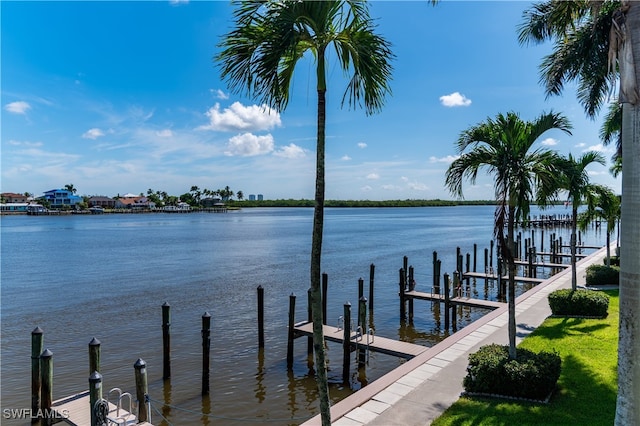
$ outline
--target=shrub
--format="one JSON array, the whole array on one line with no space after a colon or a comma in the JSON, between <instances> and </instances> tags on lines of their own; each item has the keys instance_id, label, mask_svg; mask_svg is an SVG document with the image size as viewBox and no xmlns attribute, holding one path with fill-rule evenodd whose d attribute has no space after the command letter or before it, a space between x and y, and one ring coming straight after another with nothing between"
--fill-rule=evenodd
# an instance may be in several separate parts
<instances>
[{"instance_id":1,"label":"shrub","mask_svg":"<svg viewBox=\"0 0 640 426\"><path fill-rule=\"evenodd\" d=\"M543 400L553 391L560 375L561 367L561 358L556 352L545 352L535 353L525 349L517 348L517 355L515 360L510 360L508 354L508 346L492 344L480 347L478 351L469 355L469 365L467 369L467 375L463 380L464 389L468 392L494 394L506 396Z\"/></svg>"},{"instance_id":2,"label":"shrub","mask_svg":"<svg viewBox=\"0 0 640 426\"><path fill-rule=\"evenodd\" d=\"M610 256L610 265L613 266L620 266L620 257L618 256ZM606 256L603 260L603 264L606 265L607 263L607 261Z\"/></svg>"},{"instance_id":3,"label":"shrub","mask_svg":"<svg viewBox=\"0 0 640 426\"><path fill-rule=\"evenodd\" d=\"M604 265L599 265L593 264L586 267L586 285L589 286L606 285L619 284L619 275L620 269L618 266L614 266L608 267Z\"/></svg>"},{"instance_id":4,"label":"shrub","mask_svg":"<svg viewBox=\"0 0 640 426\"><path fill-rule=\"evenodd\" d=\"M551 310L554 315L579 316L606 317L608 313L609 297L605 294L601 292L590 290L582 290L560 289L549 294L548 299Z\"/></svg>"}]
</instances>

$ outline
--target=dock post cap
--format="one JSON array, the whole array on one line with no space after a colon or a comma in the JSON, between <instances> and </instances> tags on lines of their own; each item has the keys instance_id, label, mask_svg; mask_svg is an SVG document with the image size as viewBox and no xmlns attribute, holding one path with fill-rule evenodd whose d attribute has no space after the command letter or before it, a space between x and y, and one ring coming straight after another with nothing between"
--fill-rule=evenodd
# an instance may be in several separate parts
<instances>
[{"instance_id":1,"label":"dock post cap","mask_svg":"<svg viewBox=\"0 0 640 426\"><path fill-rule=\"evenodd\" d=\"M201 316L204 318L210 318L211 316L209 312L208 311L204 311L206 312Z\"/></svg>"},{"instance_id":2,"label":"dock post cap","mask_svg":"<svg viewBox=\"0 0 640 426\"><path fill-rule=\"evenodd\" d=\"M88 345L91 346L99 346L101 345L101 341L94 337L93 337L91 341L90 341Z\"/></svg>"},{"instance_id":3,"label":"dock post cap","mask_svg":"<svg viewBox=\"0 0 640 426\"><path fill-rule=\"evenodd\" d=\"M101 382L103 377L99 372L95 371L90 375L89 380L89 382L92 384Z\"/></svg>"},{"instance_id":4,"label":"dock post cap","mask_svg":"<svg viewBox=\"0 0 640 426\"><path fill-rule=\"evenodd\" d=\"M46 349L41 353L40 357L43 358L51 358L53 356L53 352L48 349Z\"/></svg>"},{"instance_id":5,"label":"dock post cap","mask_svg":"<svg viewBox=\"0 0 640 426\"><path fill-rule=\"evenodd\" d=\"M171 305L169 303L165 301L162 306L165 307L166 306L167 307Z\"/></svg>"},{"instance_id":6,"label":"dock post cap","mask_svg":"<svg viewBox=\"0 0 640 426\"><path fill-rule=\"evenodd\" d=\"M136 362L134 364L134 368L137 369L141 369L146 367L146 363L143 359L139 358L138 358Z\"/></svg>"},{"instance_id":7,"label":"dock post cap","mask_svg":"<svg viewBox=\"0 0 640 426\"><path fill-rule=\"evenodd\" d=\"M32 334L42 334L45 332L38 326L36 326L31 333Z\"/></svg>"},{"instance_id":8,"label":"dock post cap","mask_svg":"<svg viewBox=\"0 0 640 426\"><path fill-rule=\"evenodd\" d=\"M347 300L344 304L344 306L351 306L351 303L348 301Z\"/></svg>"}]
</instances>

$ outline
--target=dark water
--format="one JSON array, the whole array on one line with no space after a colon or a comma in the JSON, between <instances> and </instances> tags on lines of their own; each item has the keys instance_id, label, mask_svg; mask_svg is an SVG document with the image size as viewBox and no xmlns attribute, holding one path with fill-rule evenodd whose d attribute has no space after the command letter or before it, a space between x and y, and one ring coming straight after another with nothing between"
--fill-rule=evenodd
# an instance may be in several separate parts
<instances>
[{"instance_id":1,"label":"dark water","mask_svg":"<svg viewBox=\"0 0 640 426\"><path fill-rule=\"evenodd\" d=\"M287 312L290 293L297 295L296 320L306 320L312 209L264 208L217 214L205 213L29 217L4 215L1 220L1 328L1 409L30 408L30 332L38 325L44 330L45 347L54 353L54 400L88 389L88 343L94 336L102 342L101 370L105 389L117 387L134 392L134 362L140 357L147 362L154 425L298 424L319 412L313 372L306 363L306 339L296 340L293 372L286 369ZM436 250L442 262L442 273L454 271L456 247L472 253L474 243L478 244L478 269L484 268L483 251L492 237L493 206L363 209L327 209L325 219L323 270L329 275L328 323L336 326L346 301L357 307L358 278L364 278L368 296L369 266L375 264L375 305L372 319L377 335L431 346L449 335L431 303L417 302L413 325L404 325L399 321L398 273L405 255L414 268L419 290L430 290L432 279L432 252ZM358 373L354 362L350 384L342 384L342 347L329 343L330 395L335 402L398 366L401 359L372 353L366 370ZM207 311L211 316L211 394L201 398L201 316ZM162 349L161 304L171 304L172 380L162 381ZM259 284L265 289L265 351L258 351L256 293ZM458 311L458 330L481 316L486 311L467 309ZM605 245L605 233L590 231L581 237L586 244ZM477 297L495 299L495 289L477 284ZM569 241L569 229L555 231ZM2 425L26 423L2 418ZM551 212L568 214L563 207Z\"/></svg>"}]
</instances>

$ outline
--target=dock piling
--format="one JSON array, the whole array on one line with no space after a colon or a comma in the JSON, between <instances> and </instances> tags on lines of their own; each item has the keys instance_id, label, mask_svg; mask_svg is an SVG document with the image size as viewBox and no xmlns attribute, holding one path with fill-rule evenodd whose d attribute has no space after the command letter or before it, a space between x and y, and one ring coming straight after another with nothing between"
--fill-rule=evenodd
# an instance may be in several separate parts
<instances>
[{"instance_id":1,"label":"dock piling","mask_svg":"<svg viewBox=\"0 0 640 426\"><path fill-rule=\"evenodd\" d=\"M43 351L43 331L40 327L36 327L31 333L32 340L31 365L32 374L31 379L31 407L32 413L37 413L40 406L41 377L40 368L40 355ZM37 423L37 419L32 419L31 423Z\"/></svg>"},{"instance_id":2,"label":"dock piling","mask_svg":"<svg viewBox=\"0 0 640 426\"><path fill-rule=\"evenodd\" d=\"M202 395L208 395L210 388L210 349L211 341L210 337L211 315L206 311L202 316L202 328L201 332L202 338L202 346L203 350L202 355Z\"/></svg>"},{"instance_id":3,"label":"dock piling","mask_svg":"<svg viewBox=\"0 0 640 426\"><path fill-rule=\"evenodd\" d=\"M265 344L264 339L264 289L260 284L257 288L257 293L258 315L258 332L259 348L264 348Z\"/></svg>"},{"instance_id":4,"label":"dock piling","mask_svg":"<svg viewBox=\"0 0 640 426\"><path fill-rule=\"evenodd\" d=\"M99 410L96 404L98 401L102 400L102 376L99 372L95 371L90 374L89 380L89 394L90 412L91 426L98 426L102 425L102 421L98 418ZM108 413L108 407L107 410Z\"/></svg>"},{"instance_id":5,"label":"dock piling","mask_svg":"<svg viewBox=\"0 0 640 426\"><path fill-rule=\"evenodd\" d=\"M294 336L295 316L295 303L296 297L293 292L289 297L289 306L288 329L288 333L287 356L287 368L291 369L293 365Z\"/></svg>"},{"instance_id":6,"label":"dock piling","mask_svg":"<svg viewBox=\"0 0 640 426\"><path fill-rule=\"evenodd\" d=\"M405 300L406 302L405 294L406 288L406 284L405 280L406 280L405 272L402 267L399 271L399 284L400 306L400 321L403 322L406 320L406 305Z\"/></svg>"},{"instance_id":7,"label":"dock piling","mask_svg":"<svg viewBox=\"0 0 640 426\"><path fill-rule=\"evenodd\" d=\"M138 415L137 413L138 422L144 422L148 421L147 399L148 391L148 384L146 366L146 362L140 358L134 363L136 396L138 405Z\"/></svg>"},{"instance_id":8,"label":"dock piling","mask_svg":"<svg viewBox=\"0 0 640 426\"><path fill-rule=\"evenodd\" d=\"M322 277L322 323L327 326L327 303L328 281L328 274L323 272Z\"/></svg>"},{"instance_id":9,"label":"dock piling","mask_svg":"<svg viewBox=\"0 0 640 426\"><path fill-rule=\"evenodd\" d=\"M375 266L372 262L372 264L370 264L370 276L369 297L369 309L370 313L373 313L374 307L374 280L375 270Z\"/></svg>"},{"instance_id":10,"label":"dock piling","mask_svg":"<svg viewBox=\"0 0 640 426\"><path fill-rule=\"evenodd\" d=\"M100 372L100 362L101 346L101 342L97 339L94 336L88 345L89 357L89 374L91 374L95 371L96 372Z\"/></svg>"},{"instance_id":11,"label":"dock piling","mask_svg":"<svg viewBox=\"0 0 640 426\"><path fill-rule=\"evenodd\" d=\"M41 408L43 413L50 413L53 399L53 354L49 349L45 349L40 356L41 391L41 395L40 399L41 403ZM40 424L48 426L52 424L51 416L45 416Z\"/></svg>"},{"instance_id":12,"label":"dock piling","mask_svg":"<svg viewBox=\"0 0 640 426\"><path fill-rule=\"evenodd\" d=\"M170 378L171 374L170 349L170 324L171 320L170 313L170 306L168 302L165 302L162 306L162 321L163 343L163 379L165 380Z\"/></svg>"},{"instance_id":13,"label":"dock piling","mask_svg":"<svg viewBox=\"0 0 640 426\"><path fill-rule=\"evenodd\" d=\"M445 330L449 330L449 321L450 299L450 279L449 274L445 273L444 276L444 296L445 314L444 319L445 317Z\"/></svg>"},{"instance_id":14,"label":"dock piling","mask_svg":"<svg viewBox=\"0 0 640 426\"><path fill-rule=\"evenodd\" d=\"M350 381L350 355L351 347L350 343L351 333L351 305L349 302L345 302L343 310L343 372L342 376L343 382L346 386Z\"/></svg>"},{"instance_id":15,"label":"dock piling","mask_svg":"<svg viewBox=\"0 0 640 426\"><path fill-rule=\"evenodd\" d=\"M360 368L364 366L366 362L368 339L366 315L366 310L367 300L363 295L359 300L358 322L361 334L360 339L361 344L358 345L358 367Z\"/></svg>"}]
</instances>

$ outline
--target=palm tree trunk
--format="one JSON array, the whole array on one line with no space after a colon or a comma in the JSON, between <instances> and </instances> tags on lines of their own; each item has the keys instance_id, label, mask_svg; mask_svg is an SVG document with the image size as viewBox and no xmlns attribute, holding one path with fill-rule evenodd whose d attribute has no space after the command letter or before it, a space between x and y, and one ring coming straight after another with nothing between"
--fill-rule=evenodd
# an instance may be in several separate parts
<instances>
[{"instance_id":1,"label":"palm tree trunk","mask_svg":"<svg viewBox=\"0 0 640 426\"><path fill-rule=\"evenodd\" d=\"M317 147L316 170L316 184L310 272L313 333L313 344L316 361L316 377L319 394L321 419L323 426L330 426L331 422L329 399L328 380L326 366L326 359L324 342L321 293L321 261L324 213L325 181L325 136L326 114L326 92L324 76L324 52L318 52L318 100L317 123Z\"/></svg>"},{"instance_id":2,"label":"palm tree trunk","mask_svg":"<svg viewBox=\"0 0 640 426\"><path fill-rule=\"evenodd\" d=\"M618 392L615 421L615 425L640 425L640 350L640 229L637 216L640 209L640 104L623 103L622 144L622 154L623 168L622 179L621 238L620 307L619 341L618 358ZM628 34L634 56L636 88L640 88L640 2L630 1L627 17Z\"/></svg>"},{"instance_id":3,"label":"palm tree trunk","mask_svg":"<svg viewBox=\"0 0 640 426\"><path fill-rule=\"evenodd\" d=\"M577 231L577 219L578 214L577 209L576 202L574 199L573 203L572 214L572 231L570 240L571 262L571 278L572 290L576 291L577 287L577 282L576 259Z\"/></svg>"},{"instance_id":4,"label":"palm tree trunk","mask_svg":"<svg viewBox=\"0 0 640 426\"><path fill-rule=\"evenodd\" d=\"M514 244L515 208L510 206L508 215L507 245L506 250L508 251L507 255L508 265L508 324L509 346L509 359L517 359L516 342L516 330L515 307L515 273Z\"/></svg>"}]
</instances>

